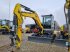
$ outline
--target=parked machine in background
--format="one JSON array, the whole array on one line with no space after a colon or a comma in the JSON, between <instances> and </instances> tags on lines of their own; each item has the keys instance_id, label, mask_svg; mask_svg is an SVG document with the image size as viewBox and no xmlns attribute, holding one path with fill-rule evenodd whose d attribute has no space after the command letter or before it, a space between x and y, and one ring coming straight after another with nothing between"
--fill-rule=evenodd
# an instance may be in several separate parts
<instances>
[{"instance_id":1,"label":"parked machine in background","mask_svg":"<svg viewBox=\"0 0 70 52\"><path fill-rule=\"evenodd\" d=\"M27 25L25 29L26 33L31 33L29 25L28 27Z\"/></svg>"},{"instance_id":2,"label":"parked machine in background","mask_svg":"<svg viewBox=\"0 0 70 52\"><path fill-rule=\"evenodd\" d=\"M9 23L10 25L10 20L5 20L7 19L3 20L0 20L0 32L3 34L8 33L6 34L10 33L10 27Z\"/></svg>"}]
</instances>

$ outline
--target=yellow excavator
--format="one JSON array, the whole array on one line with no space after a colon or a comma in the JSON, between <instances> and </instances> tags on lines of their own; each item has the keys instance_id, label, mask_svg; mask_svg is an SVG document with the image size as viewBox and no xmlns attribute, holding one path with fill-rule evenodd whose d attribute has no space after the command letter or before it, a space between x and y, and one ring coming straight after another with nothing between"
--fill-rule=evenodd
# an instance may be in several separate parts
<instances>
[{"instance_id":1,"label":"yellow excavator","mask_svg":"<svg viewBox=\"0 0 70 52\"><path fill-rule=\"evenodd\" d=\"M16 45L15 43L16 47L16 48L20 48L22 40L22 29L23 19L21 18L25 18L28 17L32 18L35 22L40 28L40 33L43 34L43 26L42 26L39 18L36 12L25 6L21 4L17 3L15 7L13 13L14 15L13 20L14 30L15 34L14 32L16 39L15 37L15 41ZM21 11L21 8L25 8L23 9L27 11L25 12L26 11Z\"/></svg>"},{"instance_id":2,"label":"yellow excavator","mask_svg":"<svg viewBox=\"0 0 70 52\"><path fill-rule=\"evenodd\" d=\"M37 14L35 11L31 10L31 9L21 4L17 3L14 9L13 14L14 14L14 18L13 18L13 25L14 25L15 36L16 35L15 42L16 44L15 45L16 45L16 48L20 48L22 42L22 23L23 23L23 19L22 18L26 18L26 17L29 17L32 18L36 23L39 26L41 31L40 32L41 34L43 34L43 26L41 24L40 20ZM64 6L64 9L66 8L66 9L70 9L70 0L66 0L65 6ZM28 12L22 11L21 8L24 8ZM70 52L70 46L67 47L69 48L69 52ZM65 12L65 16L67 16ZM68 40L70 40L70 38ZM70 41L67 41L70 42ZM68 17L70 19L69 17ZM66 19L68 19L66 18ZM65 10L64 10L65 11ZM70 22L70 21L69 21ZM69 24L70 24L70 23ZM69 31L70 32L70 31Z\"/></svg>"},{"instance_id":3,"label":"yellow excavator","mask_svg":"<svg viewBox=\"0 0 70 52\"><path fill-rule=\"evenodd\" d=\"M7 33L11 32L10 31L9 21L10 22L9 20L0 20L0 32L2 32L2 34Z\"/></svg>"}]
</instances>

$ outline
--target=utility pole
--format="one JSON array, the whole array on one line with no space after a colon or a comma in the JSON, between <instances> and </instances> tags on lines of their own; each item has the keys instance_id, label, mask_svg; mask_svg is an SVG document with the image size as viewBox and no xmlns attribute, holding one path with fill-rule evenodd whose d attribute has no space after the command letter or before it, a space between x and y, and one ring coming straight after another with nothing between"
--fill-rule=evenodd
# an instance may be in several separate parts
<instances>
[{"instance_id":1,"label":"utility pole","mask_svg":"<svg viewBox=\"0 0 70 52\"><path fill-rule=\"evenodd\" d=\"M10 17L10 2L12 1L9 1L9 19Z\"/></svg>"}]
</instances>

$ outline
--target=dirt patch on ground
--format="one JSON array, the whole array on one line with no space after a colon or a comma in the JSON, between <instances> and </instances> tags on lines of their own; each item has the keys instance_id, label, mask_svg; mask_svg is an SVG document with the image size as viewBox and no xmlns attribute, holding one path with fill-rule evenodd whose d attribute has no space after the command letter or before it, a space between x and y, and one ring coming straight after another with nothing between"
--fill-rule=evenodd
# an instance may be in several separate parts
<instances>
[{"instance_id":1,"label":"dirt patch on ground","mask_svg":"<svg viewBox=\"0 0 70 52\"><path fill-rule=\"evenodd\" d=\"M27 42L22 44L21 48L18 50L17 50L14 48L16 51L14 52L68 52L66 47L61 47L51 44L53 45L49 44L39 43L31 42L27 41ZM11 48L9 45L7 46L3 46L5 47L0 48L0 52L10 52L11 51L10 47Z\"/></svg>"},{"instance_id":2,"label":"dirt patch on ground","mask_svg":"<svg viewBox=\"0 0 70 52\"><path fill-rule=\"evenodd\" d=\"M20 49L15 49L15 48L13 49L17 51L14 52L68 52L67 47L55 46L57 45L44 43L39 43L27 41L27 34L25 38L23 37L22 45ZM0 34L0 43L6 44L4 43L7 42L9 43L10 42L9 38L10 37L6 35L2 36L4 35L1 36ZM5 45L7 46L0 47L0 52L10 52L11 50L11 49L10 45ZM5 40L4 41L4 42L1 41Z\"/></svg>"}]
</instances>

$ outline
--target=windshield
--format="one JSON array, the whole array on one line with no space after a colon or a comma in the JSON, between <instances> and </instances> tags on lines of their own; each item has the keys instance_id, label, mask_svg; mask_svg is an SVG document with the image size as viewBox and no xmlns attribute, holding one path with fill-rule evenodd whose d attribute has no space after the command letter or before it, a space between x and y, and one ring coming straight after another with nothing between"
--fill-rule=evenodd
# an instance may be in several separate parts
<instances>
[{"instance_id":1,"label":"windshield","mask_svg":"<svg viewBox=\"0 0 70 52\"><path fill-rule=\"evenodd\" d=\"M6 25L6 21L4 19L2 22L2 25Z\"/></svg>"},{"instance_id":2,"label":"windshield","mask_svg":"<svg viewBox=\"0 0 70 52\"><path fill-rule=\"evenodd\" d=\"M47 15L43 17L43 27L49 29L51 28L51 25L52 19L50 15Z\"/></svg>"},{"instance_id":3,"label":"windshield","mask_svg":"<svg viewBox=\"0 0 70 52\"><path fill-rule=\"evenodd\" d=\"M50 25L51 25L51 18L46 18L45 24Z\"/></svg>"}]
</instances>

